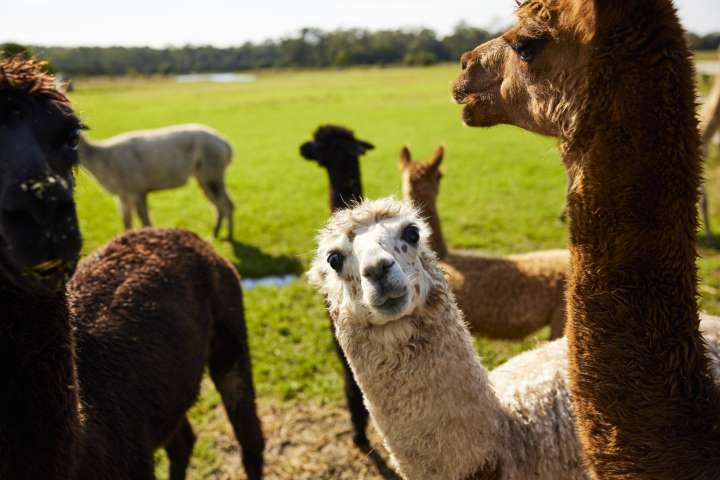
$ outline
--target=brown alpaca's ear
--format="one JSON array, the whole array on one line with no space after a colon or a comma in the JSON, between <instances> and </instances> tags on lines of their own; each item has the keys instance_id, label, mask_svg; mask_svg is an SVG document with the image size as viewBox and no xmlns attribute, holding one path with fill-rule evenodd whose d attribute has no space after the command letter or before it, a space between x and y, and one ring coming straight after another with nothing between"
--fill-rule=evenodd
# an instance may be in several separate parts
<instances>
[{"instance_id":1,"label":"brown alpaca's ear","mask_svg":"<svg viewBox=\"0 0 720 480\"><path fill-rule=\"evenodd\" d=\"M401 149L399 167L401 171L408 168L412 163L411 154L409 148L405 146Z\"/></svg>"},{"instance_id":2,"label":"brown alpaca's ear","mask_svg":"<svg viewBox=\"0 0 720 480\"><path fill-rule=\"evenodd\" d=\"M429 163L429 166L433 169L438 170L441 164L444 157L444 146L439 146L436 150L432 158Z\"/></svg>"}]
</instances>

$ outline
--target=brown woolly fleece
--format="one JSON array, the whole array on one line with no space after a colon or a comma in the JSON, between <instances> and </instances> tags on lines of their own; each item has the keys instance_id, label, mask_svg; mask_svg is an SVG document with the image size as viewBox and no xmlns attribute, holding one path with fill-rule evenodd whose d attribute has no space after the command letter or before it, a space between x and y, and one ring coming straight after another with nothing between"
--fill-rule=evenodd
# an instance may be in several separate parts
<instances>
[{"instance_id":1,"label":"brown woolly fleece","mask_svg":"<svg viewBox=\"0 0 720 480\"><path fill-rule=\"evenodd\" d=\"M590 468L597 479L716 479L720 477L720 392L711 379L705 344L698 329L696 250L697 204L701 173L700 143L695 112L694 72L684 33L671 0L527 0L518 7L518 24L501 37L463 55L463 71L454 87L455 100L466 105L463 117L468 125L483 126L509 122L536 132L560 136L563 159L572 180L568 195L571 240L572 270L568 291L567 333L570 364L570 385L580 438Z\"/></svg>"},{"instance_id":2,"label":"brown woolly fleece","mask_svg":"<svg viewBox=\"0 0 720 480\"><path fill-rule=\"evenodd\" d=\"M82 388L86 420L83 461L79 465L78 478L101 478L100 472L111 472L119 478L153 478L153 451L163 446L169 455L171 479L182 479L189 462L195 438L185 413L197 398L201 379L206 365L221 396L242 449L244 466L250 479L261 479L264 442L256 412L250 359L239 278L234 268L205 242L190 232L172 229L142 229L118 237L83 261L68 286L70 311L75 320L78 374Z\"/></svg>"},{"instance_id":3,"label":"brown woolly fleece","mask_svg":"<svg viewBox=\"0 0 720 480\"><path fill-rule=\"evenodd\" d=\"M550 339L562 337L565 321L565 285L569 270L569 252L565 250L540 251L505 257L492 257L449 251L445 242L437 207L437 198L442 177L440 167L444 154L444 148L439 146L432 159L423 163L413 162L408 148L404 147L401 153L400 164L404 199L418 207L431 228L430 246L436 253L472 334L508 340L519 340L547 325L551 326Z\"/></svg>"}]
</instances>

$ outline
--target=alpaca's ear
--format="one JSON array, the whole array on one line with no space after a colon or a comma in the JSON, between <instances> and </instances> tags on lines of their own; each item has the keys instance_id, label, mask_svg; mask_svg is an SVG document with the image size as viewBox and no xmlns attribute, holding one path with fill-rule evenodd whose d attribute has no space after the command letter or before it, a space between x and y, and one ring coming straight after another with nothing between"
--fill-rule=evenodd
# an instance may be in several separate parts
<instances>
[{"instance_id":1,"label":"alpaca's ear","mask_svg":"<svg viewBox=\"0 0 720 480\"><path fill-rule=\"evenodd\" d=\"M356 143L358 151L358 155L362 155L366 153L367 151L372 150L375 148L373 144L360 140L356 140Z\"/></svg>"},{"instance_id":2,"label":"alpaca's ear","mask_svg":"<svg viewBox=\"0 0 720 480\"><path fill-rule=\"evenodd\" d=\"M444 157L444 146L439 146L436 150L431 160L430 160L429 164L432 169L439 169Z\"/></svg>"},{"instance_id":3,"label":"alpaca's ear","mask_svg":"<svg viewBox=\"0 0 720 480\"><path fill-rule=\"evenodd\" d=\"M358 143L363 147L365 151L372 150L376 147L372 144L368 142L362 141L359 140Z\"/></svg>"},{"instance_id":4,"label":"alpaca's ear","mask_svg":"<svg viewBox=\"0 0 720 480\"><path fill-rule=\"evenodd\" d=\"M359 156L365 154L369 150L375 149L374 145L364 141L358 140L353 140L349 141L347 140L340 143L341 148L351 156Z\"/></svg>"},{"instance_id":5,"label":"alpaca's ear","mask_svg":"<svg viewBox=\"0 0 720 480\"><path fill-rule=\"evenodd\" d=\"M412 163L411 154L409 148L405 145L400 152L400 156L399 169L403 170L409 167Z\"/></svg>"},{"instance_id":6,"label":"alpaca's ear","mask_svg":"<svg viewBox=\"0 0 720 480\"><path fill-rule=\"evenodd\" d=\"M314 263L306 273L306 277L309 284L314 287L324 292L323 289L327 274L321 267Z\"/></svg>"}]
</instances>

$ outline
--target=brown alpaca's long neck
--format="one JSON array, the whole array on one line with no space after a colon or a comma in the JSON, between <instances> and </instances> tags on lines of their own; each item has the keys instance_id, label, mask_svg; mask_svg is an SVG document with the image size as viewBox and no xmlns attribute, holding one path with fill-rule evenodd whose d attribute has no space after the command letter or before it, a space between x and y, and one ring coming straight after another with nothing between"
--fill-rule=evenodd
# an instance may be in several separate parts
<instances>
[{"instance_id":1,"label":"brown alpaca's long neck","mask_svg":"<svg viewBox=\"0 0 720 480\"><path fill-rule=\"evenodd\" d=\"M101 147L89 140L83 135L81 135L78 147L79 160L82 166L83 166L89 170L95 175L102 167L102 163L103 161L101 153Z\"/></svg>"},{"instance_id":2,"label":"brown alpaca's long neck","mask_svg":"<svg viewBox=\"0 0 720 480\"><path fill-rule=\"evenodd\" d=\"M578 123L578 135L568 141L565 161L573 170L573 183L568 194L573 267L568 295L569 309L568 337L573 401L585 452L599 479L630 479L710 478L720 470L720 397L709 373L703 341L698 331L698 311L696 301L696 206L701 171L694 106L693 75L678 26L675 39L667 40L666 30L648 40L657 41L665 34L663 57L646 56L651 65L640 65L643 57L619 61L609 54L606 61L596 60L590 85L590 99Z\"/></svg>"},{"instance_id":3,"label":"brown alpaca's long neck","mask_svg":"<svg viewBox=\"0 0 720 480\"><path fill-rule=\"evenodd\" d=\"M413 203L420 208L422 215L426 220L432 231L430 238L430 245L432 249L440 259L447 257L448 252L448 248L444 238L440 217L438 211L436 201L428 202L424 202L419 199L417 200L413 200Z\"/></svg>"},{"instance_id":4,"label":"brown alpaca's long neck","mask_svg":"<svg viewBox=\"0 0 720 480\"><path fill-rule=\"evenodd\" d=\"M0 285L0 302L3 312L0 321L0 373L4 388L0 390L0 478L31 478L70 479L78 455L81 426L80 398L74 359L74 346L66 304L63 295L46 293L28 294L8 285Z\"/></svg>"},{"instance_id":5,"label":"brown alpaca's long neck","mask_svg":"<svg viewBox=\"0 0 720 480\"><path fill-rule=\"evenodd\" d=\"M426 220L431 229L430 242L431 249L434 251L439 259L447 258L448 248L444 238L441 222L437 207L437 189L431 191L428 189L424 191L423 188L413 188L406 173L403 177L403 199L411 203L420 209L421 214Z\"/></svg>"}]
</instances>

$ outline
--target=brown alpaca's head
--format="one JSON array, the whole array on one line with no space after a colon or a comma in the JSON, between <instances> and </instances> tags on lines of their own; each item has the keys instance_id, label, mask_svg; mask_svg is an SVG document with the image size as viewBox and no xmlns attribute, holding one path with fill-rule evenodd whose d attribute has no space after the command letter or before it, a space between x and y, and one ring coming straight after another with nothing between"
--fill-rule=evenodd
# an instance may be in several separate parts
<instances>
[{"instance_id":1,"label":"brown alpaca's head","mask_svg":"<svg viewBox=\"0 0 720 480\"><path fill-rule=\"evenodd\" d=\"M430 160L420 163L413 161L408 147L403 147L400 156L400 161L399 165L402 173L402 182L403 200L412 202L424 213L427 209L435 207L440 185L442 174L440 167L444 156L444 147L439 146Z\"/></svg>"},{"instance_id":2,"label":"brown alpaca's head","mask_svg":"<svg viewBox=\"0 0 720 480\"><path fill-rule=\"evenodd\" d=\"M453 85L453 96L456 102L465 105L463 120L469 126L487 127L499 124L511 124L545 135L565 135L573 122L573 115L580 107L573 103L582 96L577 94L584 91L588 76L586 70L591 54L591 44L594 26L594 6L592 1L574 0L526 0L517 4L517 24L503 35L464 54L461 60L462 72Z\"/></svg>"},{"instance_id":3,"label":"brown alpaca's head","mask_svg":"<svg viewBox=\"0 0 720 480\"><path fill-rule=\"evenodd\" d=\"M73 195L73 168L78 162L77 148L79 132L82 126L65 96L56 89L54 78L45 72L42 64L31 60L17 58L0 61L0 277L23 288L48 287L54 289L61 288L73 270L80 250L81 240Z\"/></svg>"}]
</instances>

